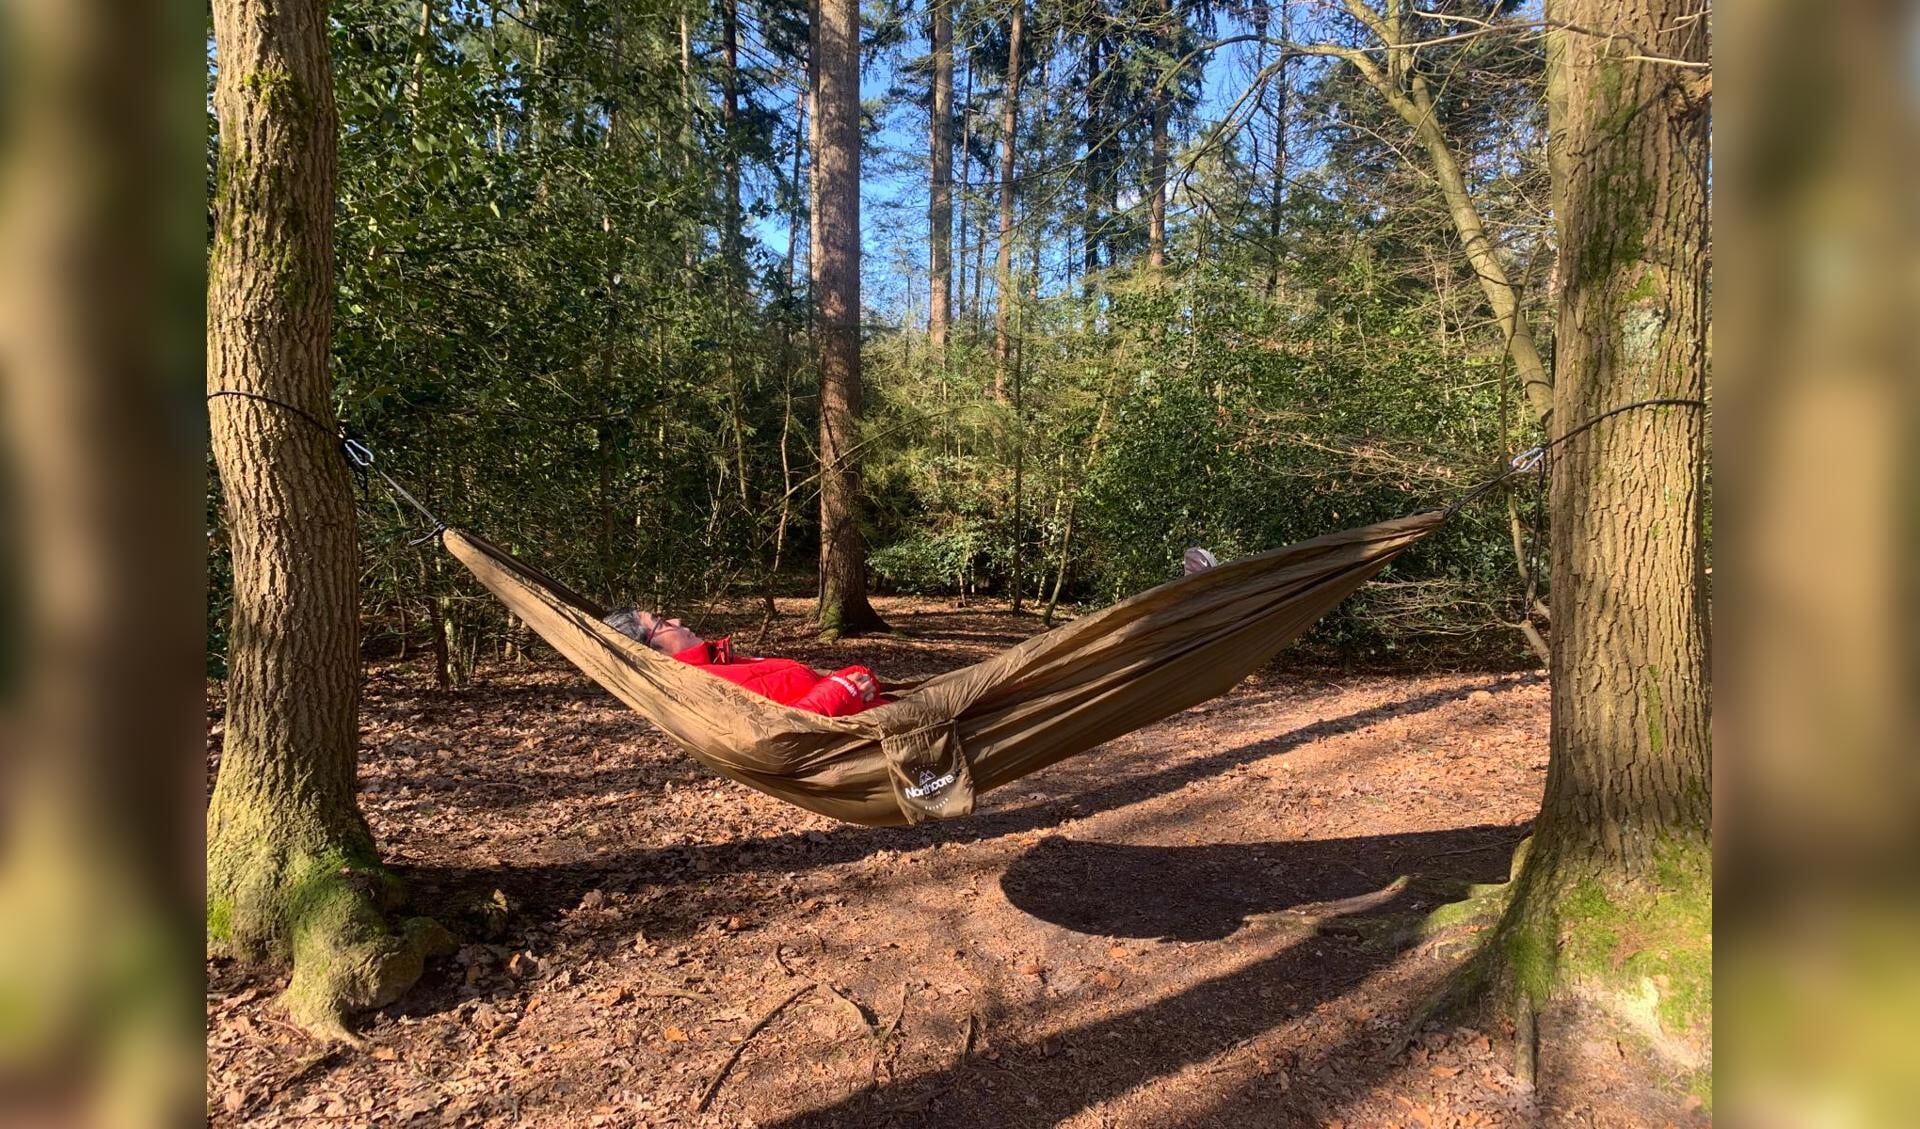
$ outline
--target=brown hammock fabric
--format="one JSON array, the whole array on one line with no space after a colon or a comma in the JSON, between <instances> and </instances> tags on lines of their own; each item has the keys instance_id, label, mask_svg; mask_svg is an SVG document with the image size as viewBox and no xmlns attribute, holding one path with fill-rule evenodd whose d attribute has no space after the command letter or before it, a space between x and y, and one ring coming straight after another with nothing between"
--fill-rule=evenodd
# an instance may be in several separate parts
<instances>
[{"instance_id":1,"label":"brown hammock fabric","mask_svg":"<svg viewBox=\"0 0 1920 1129\"><path fill-rule=\"evenodd\" d=\"M1445 519L1438 510L1339 532L1230 562L1165 584L1034 637L994 657L898 690L898 700L850 717L830 718L785 707L658 653L599 622L602 608L474 535L445 529L442 542L476 577L569 661L665 731L705 765L730 778L822 815L867 825L892 825L968 815L977 795L1227 691Z\"/></svg>"}]
</instances>

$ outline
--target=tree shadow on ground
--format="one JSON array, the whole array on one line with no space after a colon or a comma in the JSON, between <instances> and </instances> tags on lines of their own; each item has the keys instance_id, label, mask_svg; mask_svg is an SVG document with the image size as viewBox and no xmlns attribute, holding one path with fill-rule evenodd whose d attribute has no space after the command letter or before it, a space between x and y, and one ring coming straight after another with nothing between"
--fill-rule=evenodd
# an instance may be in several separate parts
<instances>
[{"instance_id":1,"label":"tree shadow on ground","mask_svg":"<svg viewBox=\"0 0 1920 1129\"><path fill-rule=\"evenodd\" d=\"M1426 692L1146 772L1104 777L1105 783L1060 797L977 814L964 820L896 828L837 827L831 831L795 831L728 842L675 847L652 846L614 853L584 851L578 859L483 867L413 867L404 875L426 887L485 895L497 886L535 920L566 912L588 891L602 886L611 872L665 882L696 878L709 883L731 874L807 870L855 861L882 850L912 851L939 844L974 842L1051 827L1076 813L1120 808L1164 795L1234 766L1281 754L1332 736L1353 732L1385 719L1419 714L1483 689L1496 692L1522 686L1523 679L1502 676L1474 684ZM608 780L592 774L572 791L584 797L604 795ZM494 811L514 803L515 797L490 794L474 806ZM1057 783L1074 784L1073 762L1047 770ZM564 801L569 790L542 791L541 801ZM1085 754L1079 764L1100 754Z\"/></svg>"},{"instance_id":2,"label":"tree shadow on ground","mask_svg":"<svg viewBox=\"0 0 1920 1129\"><path fill-rule=\"evenodd\" d=\"M1467 857L1471 866L1511 850L1520 836L1511 829L1478 827L1440 833L1375 836L1354 840L1265 842L1195 846L1150 846L1079 841L1052 835L1016 858L1002 874L1001 887L1011 904L1034 917L1076 932L1105 937L1191 941L1220 940L1238 931L1252 917L1304 905L1364 897L1379 890L1383 873L1434 872L1436 861L1425 856L1440 850Z\"/></svg>"},{"instance_id":3,"label":"tree shadow on ground","mask_svg":"<svg viewBox=\"0 0 1920 1129\"><path fill-rule=\"evenodd\" d=\"M1033 1015L1004 1017L1030 1033L1011 1042L991 1041L993 1057L957 1056L950 1066L771 1123L781 1129L826 1129L851 1124L1050 1125L1192 1065L1208 1062L1350 991L1400 957L1409 924L1444 899L1441 883L1501 879L1523 826L1477 826L1446 831L1220 847L1114 847L1061 840L1037 845L1007 869L1007 892L1022 909L1067 928L1117 937L1161 936L1215 941L1245 927L1291 930L1291 943L1275 954L1179 993L1041 1037L1031 1034ZM1292 1078L1267 1095L1240 1093L1234 1124L1320 1124L1343 1095L1355 1094L1383 1069L1388 1032L1377 1040L1360 1035L1299 1054L1287 1064ZM1177 1124L1217 1123L1205 1110L1183 1110ZM1080 876L1114 880L1107 889L1075 886ZM1298 915L1274 911L1319 906ZM990 1033L997 1017L980 1017ZM1253 914L1275 914L1249 925Z\"/></svg>"},{"instance_id":4,"label":"tree shadow on ground","mask_svg":"<svg viewBox=\"0 0 1920 1129\"><path fill-rule=\"evenodd\" d=\"M914 851L941 844L977 842L1049 828L1078 813L1121 808L1165 795L1232 767L1284 753L1333 736L1357 731L1388 718L1417 715L1482 690L1498 693L1525 685L1526 676L1498 676L1478 683L1429 691L1142 773L1102 777L1105 783L1056 798L978 813L963 820L894 828L868 828L845 824L830 831L794 831L721 843L647 847L617 852L585 852L577 859L483 867L400 867L408 883L467 900L500 888L523 915L536 923L564 914L589 891L606 885L610 875L659 883L699 882L710 886L734 874L805 871L856 861L883 850ZM1072 761L1046 770L1058 784L1073 786ZM595 776L581 796L602 795L608 780ZM492 809L513 804L513 797L491 797L475 806ZM564 800L564 793L544 792L542 801Z\"/></svg>"}]
</instances>

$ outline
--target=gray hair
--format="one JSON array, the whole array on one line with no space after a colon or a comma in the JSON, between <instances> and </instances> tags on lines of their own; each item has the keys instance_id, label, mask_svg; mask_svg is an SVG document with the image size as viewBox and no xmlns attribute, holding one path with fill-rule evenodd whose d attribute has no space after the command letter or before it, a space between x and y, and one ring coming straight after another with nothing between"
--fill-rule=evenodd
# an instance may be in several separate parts
<instances>
[{"instance_id":1,"label":"gray hair","mask_svg":"<svg viewBox=\"0 0 1920 1129\"><path fill-rule=\"evenodd\" d=\"M638 608L624 608L604 615L601 620L615 630L643 644L649 643L649 632L642 627L638 619Z\"/></svg>"}]
</instances>

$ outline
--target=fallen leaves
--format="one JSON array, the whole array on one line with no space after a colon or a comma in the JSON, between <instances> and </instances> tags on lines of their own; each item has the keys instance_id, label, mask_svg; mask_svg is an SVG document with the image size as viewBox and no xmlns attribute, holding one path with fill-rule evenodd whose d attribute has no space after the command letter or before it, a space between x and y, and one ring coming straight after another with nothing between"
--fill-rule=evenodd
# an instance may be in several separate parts
<instances>
[{"instance_id":1,"label":"fallen leaves","mask_svg":"<svg viewBox=\"0 0 1920 1129\"><path fill-rule=\"evenodd\" d=\"M869 832L835 826L705 774L643 722L560 666L503 668L472 689L442 694L408 668L375 665L369 681L362 758L366 813L428 913L456 923L466 944L399 1008L369 1019L367 1052L289 1086L305 1045L269 1018L280 987L231 974L209 988L209 1117L218 1125L291 1123L295 1106L340 1123L664 1124L717 1086L726 1124L768 1124L878 1086L880 1107L938 1101L931 1124L1055 1120L1060 1086L1104 1088L1117 1096L1100 1114L1111 1124L1174 1122L1238 1086L1307 1123L1336 1112L1354 1126L1417 1122L1382 1095L1371 1104L1321 1105L1329 1076L1288 1049L1296 1039L1339 1045L1349 1010L1318 1008L1326 992L1394 1014L1392 973L1353 982L1355 952L1287 957L1288 976L1269 975L1271 931L1156 943L1147 932L1082 931L1008 904L999 882L1010 860L1059 836L1129 837L1149 810L1195 847L1227 853L1246 845L1353 839L1522 818L1537 806L1538 776L1525 766L1544 746L1545 686L1499 693L1498 709L1466 709L1466 697L1485 677L1365 678L1301 687L1273 678L1050 772L1042 811L1016 799L982 815L982 838L937 827ZM1362 890L1336 857L1304 873L1285 852L1227 874L1179 866L1170 845L1157 859L1184 887L1150 887L1158 897L1346 897ZM1431 1101L1436 1127L1475 1124L1465 1103L1482 1067L1461 1047L1469 1072L1440 1058L1408 1068L1400 1084L1456 1096ZM1229 1038L1251 1023L1276 1037L1262 1048L1218 1055L1228 1069L1137 1085L1202 1039ZM915 641L873 640L876 666L912 678ZM859 1011L819 993L772 1023L790 990L830 981ZM1014 637L1033 625L971 610L951 621ZM1262 741L1251 768L1223 774L1202 761ZM1055 822L1088 791L1109 787L1119 800ZM1398 702L1442 700L1400 711L1390 732L1367 719ZM1192 996L1193 985L1238 978L1245 991ZM966 1078L963 1086L914 1088L926 1074ZM1160 791L1145 783L1170 770L1189 788ZM1322 731L1292 739L1309 714L1330 719ZM1053 1031L1112 1031L1067 1044ZM846 1105L848 1124L873 1111Z\"/></svg>"}]
</instances>

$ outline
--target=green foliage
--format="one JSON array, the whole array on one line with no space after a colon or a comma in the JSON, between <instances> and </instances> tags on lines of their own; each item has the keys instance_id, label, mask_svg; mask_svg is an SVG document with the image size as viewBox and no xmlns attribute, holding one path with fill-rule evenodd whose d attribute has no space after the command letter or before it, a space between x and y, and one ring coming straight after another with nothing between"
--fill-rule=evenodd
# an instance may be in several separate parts
<instances>
[{"instance_id":1,"label":"green foliage","mask_svg":"<svg viewBox=\"0 0 1920 1129\"><path fill-rule=\"evenodd\" d=\"M868 221L865 466L871 570L883 588L1104 602L1174 576L1182 549L1200 543L1227 557L1448 501L1532 439L1481 299L1426 179L1404 163L1405 130L1345 68L1301 59L1289 75L1293 156L1280 183L1259 115L1236 137L1201 130L1198 67L1168 80L1179 183L1172 191L1167 272L1147 278L1142 192L1153 90L1226 12L1184 5L1164 28L1153 5L1111 0L1076 10L1030 6L1010 312L1016 347L1008 397L996 400L991 267L1005 8L963 5L955 23L971 149L958 158L957 320L947 358L932 358L914 310L925 280L919 192ZM796 4L746 9L738 113L724 121L718 7L686 0L581 0L430 7L385 0L340 0L329 21L340 125L335 280L336 408L395 474L452 523L473 526L598 598L693 610L719 596L774 584L773 568L806 569L814 553L814 375L806 369L807 303L786 248L804 244L790 96L806 28ZM1513 658L1521 599L1504 517L1490 505L1464 515L1317 628L1310 642L1343 661ZM1485 39L1427 57L1450 84L1441 110L1525 293L1541 295L1552 248L1538 230L1537 51ZM499 609L417 537L421 525L373 484L361 512L368 644L421 648L447 623L448 664L518 637ZM889 7L871 14L867 62L890 59L903 85L868 106L877 130L922 112L927 87L918 20ZM209 673L221 674L229 570L211 494ZM870 177L920 177L924 153L870 155ZM737 244L726 189L734 166L743 186ZM264 72L250 80L263 98L299 95ZM694 50L683 73L679 27L683 14Z\"/></svg>"},{"instance_id":2,"label":"green foliage","mask_svg":"<svg viewBox=\"0 0 1920 1129\"><path fill-rule=\"evenodd\" d=\"M915 531L870 555L869 563L873 570L899 591L915 593L948 592L965 586L986 546L986 536L978 526L963 523L938 531Z\"/></svg>"}]
</instances>

